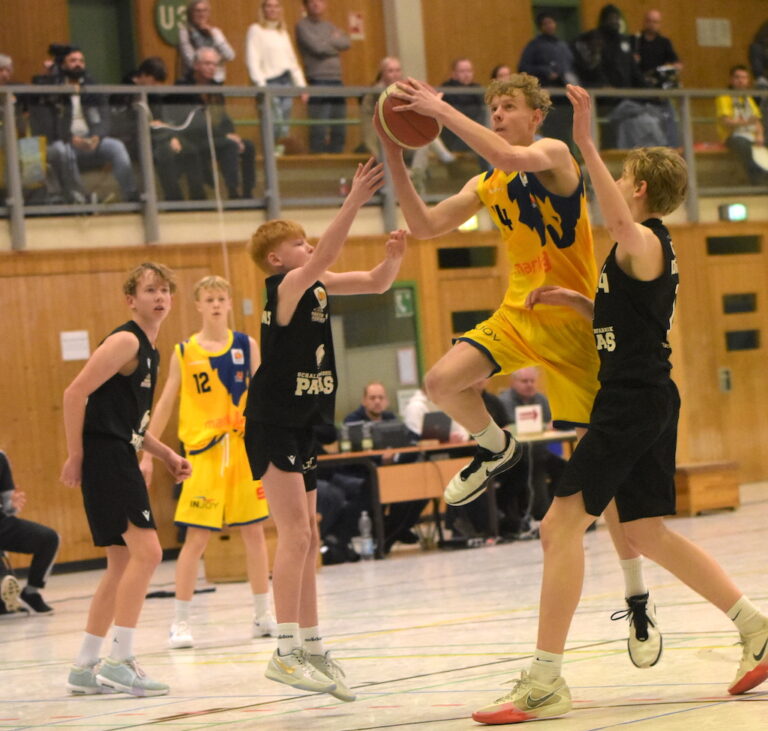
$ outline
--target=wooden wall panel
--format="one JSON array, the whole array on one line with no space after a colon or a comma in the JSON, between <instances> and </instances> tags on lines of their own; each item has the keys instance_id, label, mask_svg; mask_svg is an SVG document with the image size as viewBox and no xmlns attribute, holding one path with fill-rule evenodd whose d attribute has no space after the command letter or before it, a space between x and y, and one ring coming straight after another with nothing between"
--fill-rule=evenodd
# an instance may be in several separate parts
<instances>
[{"instance_id":1,"label":"wooden wall panel","mask_svg":"<svg viewBox=\"0 0 768 731\"><path fill-rule=\"evenodd\" d=\"M43 61L47 58L46 53L49 44L53 42L67 43L69 39L69 24L67 3L62 0L35 0L34 4L26 0L3 0L2 7L3 18L0 24L0 52L9 55L14 59L15 79L28 84L33 75L44 73Z\"/></svg>"},{"instance_id":2,"label":"wooden wall panel","mask_svg":"<svg viewBox=\"0 0 768 731\"><path fill-rule=\"evenodd\" d=\"M486 84L495 65L503 63L516 67L524 47L533 36L533 26L530 0L485 0L481 3L464 2L457 0L422 0L423 25L427 33L424 42L429 84L438 85L450 77L452 61L464 55L473 62L475 69L475 80L481 84Z\"/></svg>"}]
</instances>

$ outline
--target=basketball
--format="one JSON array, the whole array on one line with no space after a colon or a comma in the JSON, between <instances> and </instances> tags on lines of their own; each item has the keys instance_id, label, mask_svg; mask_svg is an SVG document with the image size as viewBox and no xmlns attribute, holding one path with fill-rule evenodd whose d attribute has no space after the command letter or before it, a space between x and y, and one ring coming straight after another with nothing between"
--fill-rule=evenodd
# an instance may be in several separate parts
<instances>
[{"instance_id":1,"label":"basketball","mask_svg":"<svg viewBox=\"0 0 768 731\"><path fill-rule=\"evenodd\" d=\"M440 133L442 127L434 118L426 116L412 110L394 111L393 107L399 106L407 102L392 95L397 92L397 84L395 83L385 89L378 98L377 109L378 118L385 133L392 141L406 149L417 149L432 142Z\"/></svg>"}]
</instances>

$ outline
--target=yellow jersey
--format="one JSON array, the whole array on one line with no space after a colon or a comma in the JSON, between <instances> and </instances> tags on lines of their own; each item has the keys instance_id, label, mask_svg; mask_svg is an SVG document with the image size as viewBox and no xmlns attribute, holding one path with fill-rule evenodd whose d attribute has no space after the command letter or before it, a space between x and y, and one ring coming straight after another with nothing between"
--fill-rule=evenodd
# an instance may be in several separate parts
<instances>
[{"instance_id":1,"label":"yellow jersey","mask_svg":"<svg viewBox=\"0 0 768 731\"><path fill-rule=\"evenodd\" d=\"M548 191L533 173L517 172L505 173L496 168L480 177L476 191L500 231L506 248L510 269L508 286L502 306L522 309L527 295L531 290L543 285L562 286L593 298L597 281L597 272L583 178L580 173L577 189L569 196L559 196Z\"/></svg>"},{"instance_id":2,"label":"yellow jersey","mask_svg":"<svg viewBox=\"0 0 768 731\"><path fill-rule=\"evenodd\" d=\"M206 450L218 442L228 433L233 432L243 435L245 422L243 413L251 374L250 338L244 333L228 331L228 343L221 351L213 352L206 350L198 343L196 334L175 346L175 356L180 360L181 376L178 435L188 454L196 454Z\"/></svg>"}]
</instances>

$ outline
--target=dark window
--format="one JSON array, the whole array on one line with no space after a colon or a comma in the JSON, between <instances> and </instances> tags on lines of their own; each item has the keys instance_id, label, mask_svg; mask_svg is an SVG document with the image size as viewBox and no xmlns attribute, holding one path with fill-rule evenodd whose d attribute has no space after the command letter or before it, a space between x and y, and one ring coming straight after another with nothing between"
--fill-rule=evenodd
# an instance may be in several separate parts
<instances>
[{"instance_id":1,"label":"dark window","mask_svg":"<svg viewBox=\"0 0 768 731\"><path fill-rule=\"evenodd\" d=\"M438 265L440 269L471 268L496 266L497 249L494 245L490 247L476 247L442 248L438 249Z\"/></svg>"},{"instance_id":2,"label":"dark window","mask_svg":"<svg viewBox=\"0 0 768 731\"><path fill-rule=\"evenodd\" d=\"M452 329L453 333L462 333L472 329L479 323L489 318L492 314L492 310L470 310L468 311L456 311L451 313Z\"/></svg>"},{"instance_id":3,"label":"dark window","mask_svg":"<svg viewBox=\"0 0 768 731\"><path fill-rule=\"evenodd\" d=\"M741 293L737 294L727 294L723 295L723 310L724 314L730 314L756 312L757 308L757 297L756 293Z\"/></svg>"},{"instance_id":4,"label":"dark window","mask_svg":"<svg viewBox=\"0 0 768 731\"><path fill-rule=\"evenodd\" d=\"M742 254L761 253L761 237L757 235L746 235L744 236L723 236L707 237L707 253L710 255L723 255Z\"/></svg>"},{"instance_id":5,"label":"dark window","mask_svg":"<svg viewBox=\"0 0 768 731\"><path fill-rule=\"evenodd\" d=\"M725 333L726 337L726 348L728 351L751 350L758 349L760 346L759 330L744 330L740 331L728 331Z\"/></svg>"}]
</instances>

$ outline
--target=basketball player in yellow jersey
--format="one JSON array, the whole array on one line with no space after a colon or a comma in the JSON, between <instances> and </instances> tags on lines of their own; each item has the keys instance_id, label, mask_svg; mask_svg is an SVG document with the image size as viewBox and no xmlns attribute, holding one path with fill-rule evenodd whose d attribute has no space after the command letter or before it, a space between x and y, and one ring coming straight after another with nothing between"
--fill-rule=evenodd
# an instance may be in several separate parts
<instances>
[{"instance_id":1,"label":"basketball player in yellow jersey","mask_svg":"<svg viewBox=\"0 0 768 731\"><path fill-rule=\"evenodd\" d=\"M178 435L192 464L192 476L184 482L175 517L176 524L186 526L186 538L177 561L175 615L169 638L170 648L192 647L194 642L188 621L199 563L213 531L221 530L223 524L239 527L246 549L247 570L254 601L253 637L273 635L275 625L269 607L269 586L267 550L261 521L268 517L268 508L261 482L252 479L244 445L244 408L250 379L259 364L259 351L253 337L228 329L227 320L232 305L230 284L220 276L208 276L199 281L194 288L195 303L202 318L201 330L175 346L167 380L148 427L150 434L161 434L168 422L176 397L180 394ZM152 458L146 454L140 464L148 483L151 478Z\"/></svg>"},{"instance_id":2,"label":"basketball player in yellow jersey","mask_svg":"<svg viewBox=\"0 0 768 731\"><path fill-rule=\"evenodd\" d=\"M545 370L555 424L586 428L596 392L598 361L590 323L561 307L549 307L538 313L525 309L526 294L539 287L568 281L567 286L592 300L596 287L596 270L583 176L564 141L535 137L552 103L536 78L522 72L505 81L492 81L484 96L490 112L491 130L463 115L425 84L413 78L400 85L401 107L433 117L458 135L493 168L470 179L460 191L430 208L423 202L410 181L400 147L388 139L374 119L391 170L400 206L414 238L429 239L452 231L483 208L487 209L502 235L509 263L509 283L503 302L490 318L463 335L426 375L425 383L430 399L468 430L479 446L473 461L451 479L443 496L448 504L464 505L480 495L494 476L511 467L520 459L522 449L509 432L495 425L473 384L489 376L535 365ZM633 663L644 668L658 660L661 644L651 603L641 602L629 603L631 627L629 649ZM628 546L612 503L605 512L624 573L626 598L647 596L639 554Z\"/></svg>"}]
</instances>

